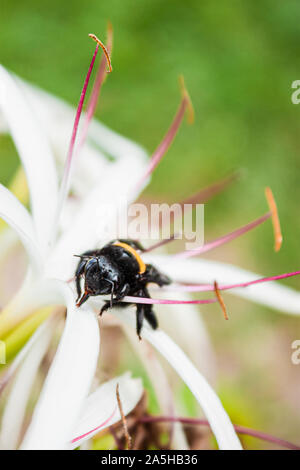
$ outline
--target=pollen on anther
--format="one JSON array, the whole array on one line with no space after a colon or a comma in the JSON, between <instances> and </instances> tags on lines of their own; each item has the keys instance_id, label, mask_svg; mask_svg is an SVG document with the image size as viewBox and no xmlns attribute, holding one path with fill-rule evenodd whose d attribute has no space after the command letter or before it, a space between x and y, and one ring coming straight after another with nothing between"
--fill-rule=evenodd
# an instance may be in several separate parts
<instances>
[{"instance_id":1,"label":"pollen on anther","mask_svg":"<svg viewBox=\"0 0 300 470\"><path fill-rule=\"evenodd\" d=\"M265 195L268 203L271 214L274 232L275 245L274 246L275 251L277 252L280 250L283 238L282 237L281 229L280 224L277 207L272 191L270 187L266 187L265 191Z\"/></svg>"},{"instance_id":2,"label":"pollen on anther","mask_svg":"<svg viewBox=\"0 0 300 470\"><path fill-rule=\"evenodd\" d=\"M108 71L108 72L112 72L112 67L109 53L106 47L98 37L94 34L90 33L89 36L92 39L101 47L106 58L109 70Z\"/></svg>"},{"instance_id":3,"label":"pollen on anther","mask_svg":"<svg viewBox=\"0 0 300 470\"><path fill-rule=\"evenodd\" d=\"M225 320L228 320L229 318L227 312L226 306L222 297L219 289L218 286L217 282L215 280L214 285L214 290L218 301L221 307Z\"/></svg>"}]
</instances>

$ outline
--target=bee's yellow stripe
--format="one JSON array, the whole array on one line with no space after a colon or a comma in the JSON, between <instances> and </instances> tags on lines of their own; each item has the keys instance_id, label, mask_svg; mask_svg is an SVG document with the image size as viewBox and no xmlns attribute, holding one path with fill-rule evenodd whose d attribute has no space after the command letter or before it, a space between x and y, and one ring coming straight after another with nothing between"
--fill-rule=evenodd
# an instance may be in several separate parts
<instances>
[{"instance_id":1,"label":"bee's yellow stripe","mask_svg":"<svg viewBox=\"0 0 300 470\"><path fill-rule=\"evenodd\" d=\"M117 246L124 248L127 251L132 254L138 263L139 267L139 273L141 274L145 272L146 270L146 266L145 264L138 253L137 252L133 247L125 243L121 242L115 242L114 245Z\"/></svg>"}]
</instances>

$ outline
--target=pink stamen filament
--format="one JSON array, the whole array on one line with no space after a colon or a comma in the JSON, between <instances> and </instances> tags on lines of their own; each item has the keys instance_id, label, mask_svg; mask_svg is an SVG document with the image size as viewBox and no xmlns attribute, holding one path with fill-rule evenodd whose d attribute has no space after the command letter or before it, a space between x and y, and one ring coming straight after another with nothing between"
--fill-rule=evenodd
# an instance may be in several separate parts
<instances>
[{"instance_id":1,"label":"pink stamen filament","mask_svg":"<svg viewBox=\"0 0 300 470\"><path fill-rule=\"evenodd\" d=\"M247 287L253 285L271 281L275 281L292 277L300 275L300 271L296 271L294 272L286 273L279 275L268 277L266 277L247 282L228 285L218 285L218 290L227 290L235 288L240 288ZM215 287L213 285L205 284L193 284L189 285L179 284L172 284L169 286L165 286L161 289L166 290L173 290L187 292L210 292L215 290Z\"/></svg>"},{"instance_id":2,"label":"pink stamen filament","mask_svg":"<svg viewBox=\"0 0 300 470\"><path fill-rule=\"evenodd\" d=\"M184 200L180 203L181 205L188 204L206 203L210 198L216 195L224 190L229 185L238 179L241 174L237 171L230 175L202 189L196 193Z\"/></svg>"},{"instance_id":3,"label":"pink stamen filament","mask_svg":"<svg viewBox=\"0 0 300 470\"><path fill-rule=\"evenodd\" d=\"M191 210L193 205L198 204L202 204L206 202L211 198L226 189L226 187L239 177L239 172L235 172L222 180L215 183L201 190L184 200L178 203L186 213L188 209ZM170 221L165 220L165 224L159 223L161 228L170 223L172 223L181 215L180 212L174 214L173 211L170 215ZM156 248L167 243L177 238L173 235L170 239L164 240L156 245L144 251L151 251ZM191 206L190 209L187 205Z\"/></svg>"},{"instance_id":4,"label":"pink stamen filament","mask_svg":"<svg viewBox=\"0 0 300 470\"><path fill-rule=\"evenodd\" d=\"M209 304L217 302L217 299L213 299L191 300L178 300L158 299L146 298L130 296L127 296L123 298L119 301L130 303L151 304Z\"/></svg>"},{"instance_id":5,"label":"pink stamen filament","mask_svg":"<svg viewBox=\"0 0 300 470\"><path fill-rule=\"evenodd\" d=\"M218 247L235 239L251 230L264 222L271 217L271 212L269 212L264 215L250 223L230 233L216 239L203 245L196 249L178 253L178 254L173 255L177 258L186 258L199 255L209 251Z\"/></svg>"},{"instance_id":6,"label":"pink stamen filament","mask_svg":"<svg viewBox=\"0 0 300 470\"><path fill-rule=\"evenodd\" d=\"M270 435L263 432L257 431L247 427L239 425L233 425L237 433L246 435L250 436L287 448L293 450L300 450L300 446L294 444L287 441ZM209 421L203 419L193 418L189 418L166 416L145 416L138 420L142 423L149 423L172 422L179 422L186 425L201 425L205 426L210 427Z\"/></svg>"},{"instance_id":7,"label":"pink stamen filament","mask_svg":"<svg viewBox=\"0 0 300 470\"><path fill-rule=\"evenodd\" d=\"M86 138L91 120L95 112L100 94L102 86L106 77L107 56L103 55L99 66L97 74L92 91L90 99L88 104L83 127L79 144L78 145L77 152L79 153L86 139ZM110 23L108 24L107 41L107 51L108 57L110 57L112 48L112 27Z\"/></svg>"},{"instance_id":8,"label":"pink stamen filament","mask_svg":"<svg viewBox=\"0 0 300 470\"><path fill-rule=\"evenodd\" d=\"M155 244L144 250L143 249L143 253L147 253L163 246L175 240L175 234L174 234L168 239L166 239L162 240Z\"/></svg>"},{"instance_id":9,"label":"pink stamen filament","mask_svg":"<svg viewBox=\"0 0 300 470\"><path fill-rule=\"evenodd\" d=\"M97 44L85 79L76 113L70 142L67 156L61 185L60 192L57 214L56 220L58 226L58 222L60 217L64 202L68 192L70 183L71 168L72 166L74 149L77 132L81 114L89 82L95 61L97 53L98 53L99 45Z\"/></svg>"},{"instance_id":10,"label":"pink stamen filament","mask_svg":"<svg viewBox=\"0 0 300 470\"><path fill-rule=\"evenodd\" d=\"M141 189L140 188L151 174L159 163L169 148L173 141L176 135L185 114L185 112L188 108L190 110L189 115L189 122L192 122L193 118L193 113L189 96L184 87L183 90L183 97L176 115L168 131L163 140L154 153L151 158L147 169L145 173L137 185L137 189Z\"/></svg>"}]
</instances>

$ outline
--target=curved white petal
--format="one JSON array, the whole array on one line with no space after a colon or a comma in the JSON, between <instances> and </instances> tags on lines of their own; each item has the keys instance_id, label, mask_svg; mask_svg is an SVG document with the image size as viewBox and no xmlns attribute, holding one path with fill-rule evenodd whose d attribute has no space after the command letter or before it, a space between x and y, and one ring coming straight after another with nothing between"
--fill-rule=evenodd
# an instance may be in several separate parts
<instances>
[{"instance_id":1,"label":"curved white petal","mask_svg":"<svg viewBox=\"0 0 300 470\"><path fill-rule=\"evenodd\" d=\"M141 360L147 372L156 396L159 406L161 414L169 416L175 416L176 413L174 399L170 385L165 372L161 364L158 360L151 346L146 342L139 341L135 331L128 325L123 323L123 329L134 349L136 354ZM189 449L188 443L181 423L173 423L174 425L172 431L172 447L178 450L185 450Z\"/></svg>"},{"instance_id":2,"label":"curved white petal","mask_svg":"<svg viewBox=\"0 0 300 470\"><path fill-rule=\"evenodd\" d=\"M21 449L61 449L65 447L71 434L80 413L83 404L88 394L96 367L99 350L99 331L97 318L93 312L86 307L76 308L72 292L66 287L62 285L59 293L62 298L62 303L66 304L68 309L65 328L59 346L45 382L31 421L22 445Z\"/></svg>"},{"instance_id":3,"label":"curved white petal","mask_svg":"<svg viewBox=\"0 0 300 470\"><path fill-rule=\"evenodd\" d=\"M162 354L190 389L201 406L210 424L211 429L215 436L220 449L227 449L238 450L242 449L240 442L235 432L231 422L219 399L212 388L179 347L161 330L152 330L148 325L144 325L142 335L146 339ZM113 313L121 320L125 320L134 327L135 323L134 315L127 309L119 313L116 308Z\"/></svg>"},{"instance_id":4,"label":"curved white petal","mask_svg":"<svg viewBox=\"0 0 300 470\"><path fill-rule=\"evenodd\" d=\"M59 137L63 140L63 135L66 131L71 132L70 126L73 122L74 118L75 109L63 100L48 93L19 79L24 90L30 98L34 107L44 124L49 133L49 135L54 144L55 136L57 132L62 135ZM124 158L128 155L132 155L141 160L146 159L148 155L143 148L129 139L118 134L95 119L93 119L90 124L88 135L90 139L87 145L92 145L91 142L96 143L98 152L102 150L104 156L107 155L116 159L120 159ZM63 145L66 153L69 141L68 137L64 135Z\"/></svg>"},{"instance_id":5,"label":"curved white petal","mask_svg":"<svg viewBox=\"0 0 300 470\"><path fill-rule=\"evenodd\" d=\"M0 217L6 221L17 233L27 252L30 262L35 269L40 269L41 255L38 246L31 216L26 209L12 193L0 183Z\"/></svg>"},{"instance_id":6,"label":"curved white petal","mask_svg":"<svg viewBox=\"0 0 300 470\"><path fill-rule=\"evenodd\" d=\"M116 396L116 388L119 383L119 392L123 410L125 416L131 412L136 406L142 397L143 393L143 387L141 379L133 379L128 371L127 373L113 379L99 386L96 391L89 395L84 404L78 421L72 433L71 442L68 447L73 449L79 446L84 442L107 427L113 425L121 419Z\"/></svg>"},{"instance_id":7,"label":"curved white petal","mask_svg":"<svg viewBox=\"0 0 300 470\"><path fill-rule=\"evenodd\" d=\"M151 261L158 266L175 281L189 283L213 283L216 279L219 284L224 284L241 283L265 277L229 264L208 260L198 260L194 259L180 260L172 260L171 256L156 255L158 256L151 256ZM273 281L247 287L231 289L225 292L244 298L248 299L282 312L296 315L300 315L300 292L288 287L282 285L278 282Z\"/></svg>"},{"instance_id":8,"label":"curved white petal","mask_svg":"<svg viewBox=\"0 0 300 470\"><path fill-rule=\"evenodd\" d=\"M46 249L54 220L57 201L57 184L56 173L53 156L47 141L39 123L16 80L4 67L0 66L0 107L8 126L26 173L31 197L31 203L38 239L41 246Z\"/></svg>"},{"instance_id":9,"label":"curved white petal","mask_svg":"<svg viewBox=\"0 0 300 470\"><path fill-rule=\"evenodd\" d=\"M56 245L55 248L48 261L46 269L48 276L63 279L67 279L73 276L74 270L79 259L74 258L72 254L79 254L86 250L102 245L105 238L108 241L118 236L118 224L122 215L126 216L127 208L127 204L131 202L132 191L136 184L138 176L143 173L145 166L145 162L136 160L136 157L127 155L127 157L118 161L111 165L103 180L91 191L90 191L78 210L77 215L72 222L70 229L66 231Z\"/></svg>"},{"instance_id":10,"label":"curved white petal","mask_svg":"<svg viewBox=\"0 0 300 470\"><path fill-rule=\"evenodd\" d=\"M38 339L43 333L46 328L47 330L47 322L45 322L41 325L40 325L27 342L17 355L12 362L9 367L1 377L0 384L0 394L3 389L7 384L10 379L14 374L26 356Z\"/></svg>"},{"instance_id":11,"label":"curved white petal","mask_svg":"<svg viewBox=\"0 0 300 470\"><path fill-rule=\"evenodd\" d=\"M34 380L41 362L47 350L53 334L55 323L52 318L48 321L46 321L42 328L38 329L25 358L18 371L7 400L5 406L2 418L0 438L0 448L6 450L15 449L19 441L27 404Z\"/></svg>"},{"instance_id":12,"label":"curved white petal","mask_svg":"<svg viewBox=\"0 0 300 470\"><path fill-rule=\"evenodd\" d=\"M197 305L187 304L180 305L172 304L167 307L164 305L156 305L155 308L161 329L174 339L174 340L194 363L210 381L214 382L216 375L216 360L207 329ZM171 292L169 291L164 294L160 293L160 297L165 297L176 300L191 300L188 294L181 292ZM157 291L155 291L154 298L157 294Z\"/></svg>"},{"instance_id":13,"label":"curved white petal","mask_svg":"<svg viewBox=\"0 0 300 470\"><path fill-rule=\"evenodd\" d=\"M84 195L88 187L92 187L104 181L106 176L106 170L110 168L112 164L107 157L117 160L129 157L134 159L138 162L147 162L147 154L141 146L122 136L111 130L95 119L90 123L87 141L81 151L80 156L75 163L72 186L79 195ZM50 140L57 156L61 164L64 162L68 147L70 135L75 113L75 109L64 101L23 81L19 80L21 86L30 99L36 113L41 121L42 125Z\"/></svg>"}]
</instances>

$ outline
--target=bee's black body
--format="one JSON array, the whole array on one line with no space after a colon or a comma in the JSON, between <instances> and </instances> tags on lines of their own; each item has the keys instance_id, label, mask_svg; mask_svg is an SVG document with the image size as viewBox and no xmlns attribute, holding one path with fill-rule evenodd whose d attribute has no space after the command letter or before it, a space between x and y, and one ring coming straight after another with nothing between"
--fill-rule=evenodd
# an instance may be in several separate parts
<instances>
[{"instance_id":1,"label":"bee's black body","mask_svg":"<svg viewBox=\"0 0 300 470\"><path fill-rule=\"evenodd\" d=\"M103 305L100 314L112 306L124 307L129 303L119 302L124 296L146 297L150 297L147 288L147 283L155 283L160 286L166 285L171 282L169 278L161 273L151 265L145 265L139 255L138 251L142 252L143 248L139 243L131 240L121 240L111 242L99 250L88 251L80 255L80 260L78 264L75 276L78 299L78 306L82 305L90 296L103 295L111 294L111 300ZM158 326L157 320L152 308L152 304L136 304L137 314L137 333L140 338L140 334L144 316L154 329ZM84 293L81 297L81 277L84 278Z\"/></svg>"}]
</instances>

